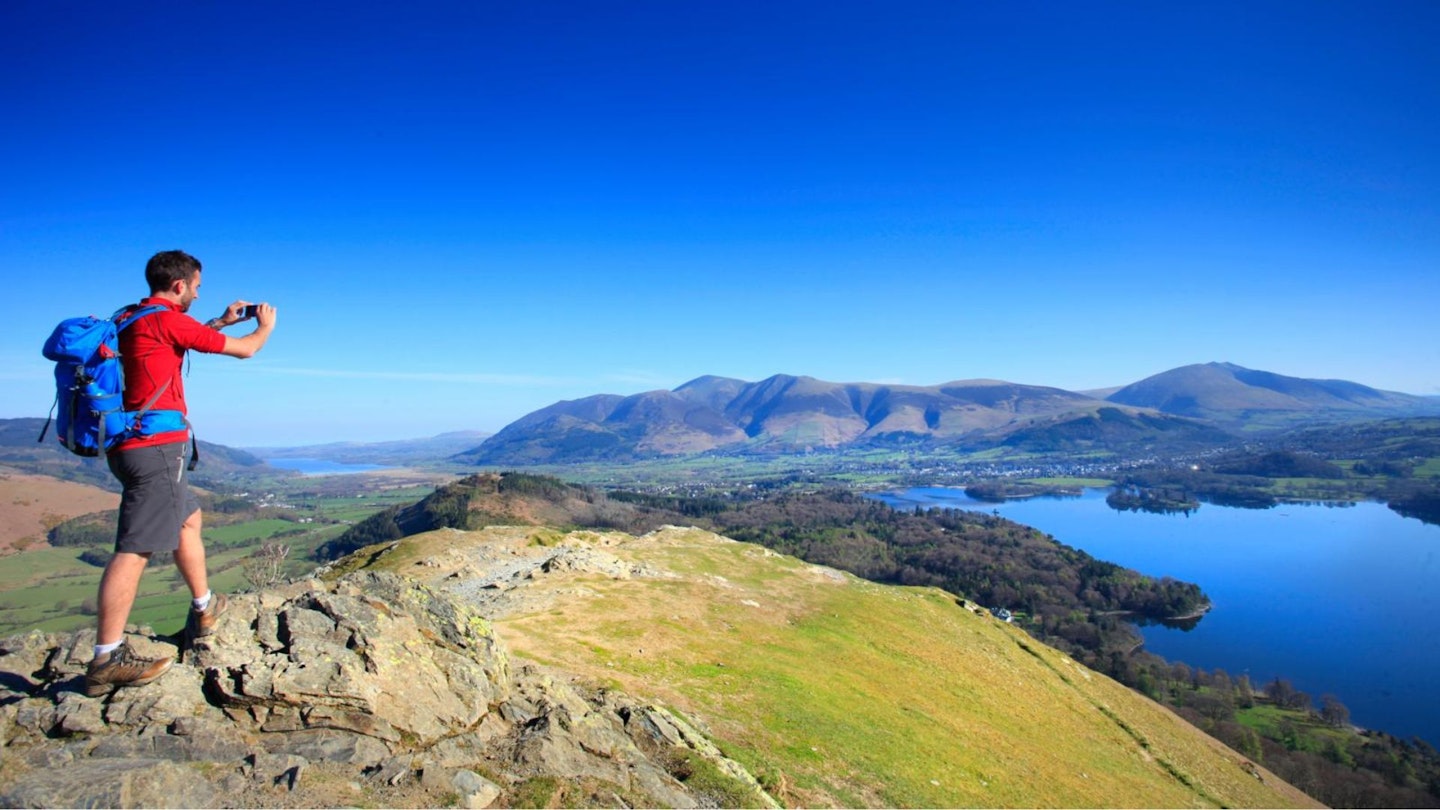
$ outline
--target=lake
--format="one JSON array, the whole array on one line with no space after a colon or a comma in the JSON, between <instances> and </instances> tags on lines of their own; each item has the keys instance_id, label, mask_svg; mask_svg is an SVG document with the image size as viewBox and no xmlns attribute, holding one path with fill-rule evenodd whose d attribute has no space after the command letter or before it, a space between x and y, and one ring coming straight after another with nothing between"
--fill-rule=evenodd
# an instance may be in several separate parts
<instances>
[{"instance_id":1,"label":"lake","mask_svg":"<svg viewBox=\"0 0 1440 810\"><path fill-rule=\"evenodd\" d=\"M265 459L266 463L277 468L299 471L305 475L334 475L358 473L395 468L386 465L368 464L350 464L310 458L279 458L275 459Z\"/></svg>"},{"instance_id":2,"label":"lake","mask_svg":"<svg viewBox=\"0 0 1440 810\"><path fill-rule=\"evenodd\" d=\"M1366 502L1348 506L1284 505L1262 511L1206 505L1187 516L1115 511L1105 504L1106 490L1088 490L1080 497L1032 499L995 504L973 500L957 489L918 488L872 496L901 509L936 506L992 512L1036 528L1092 555L1156 577L1167 575L1200 584L1215 607L1192 631L1153 625L1141 629L1150 652L1209 670L1222 667L1233 676L1247 673L1257 689L1280 675L1319 702L1321 694L1335 694L1350 710L1353 723L1406 738L1415 735L1440 744L1440 700L1434 682L1440 658L1440 527L1398 515L1382 504Z\"/></svg>"}]
</instances>

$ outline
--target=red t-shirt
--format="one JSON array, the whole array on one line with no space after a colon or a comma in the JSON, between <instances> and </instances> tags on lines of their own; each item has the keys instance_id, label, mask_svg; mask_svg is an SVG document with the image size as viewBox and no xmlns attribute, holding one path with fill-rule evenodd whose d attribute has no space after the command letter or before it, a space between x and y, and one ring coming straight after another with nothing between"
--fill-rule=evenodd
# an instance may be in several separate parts
<instances>
[{"instance_id":1,"label":"red t-shirt","mask_svg":"<svg viewBox=\"0 0 1440 810\"><path fill-rule=\"evenodd\" d=\"M219 332L207 327L179 310L179 305L161 298L150 297L140 301L141 306L161 305L167 308L141 318L119 333L119 346L124 376L124 409L139 410L167 380L171 383L150 406L151 410L176 410L187 414L181 370L185 352L191 349L207 353L220 353L227 339ZM188 439L188 431L180 430L124 440L115 449L123 450L182 441Z\"/></svg>"}]
</instances>

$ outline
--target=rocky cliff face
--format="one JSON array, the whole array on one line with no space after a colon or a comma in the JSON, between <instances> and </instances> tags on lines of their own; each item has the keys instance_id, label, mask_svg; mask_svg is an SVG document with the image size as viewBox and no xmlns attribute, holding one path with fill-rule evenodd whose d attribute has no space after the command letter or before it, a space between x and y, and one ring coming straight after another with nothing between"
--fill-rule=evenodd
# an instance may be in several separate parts
<instances>
[{"instance_id":1,"label":"rocky cliff face","mask_svg":"<svg viewBox=\"0 0 1440 810\"><path fill-rule=\"evenodd\" d=\"M0 805L19 807L94 806L119 807L433 805L480 807L543 802L562 788L571 802L611 806L714 806L729 791L730 803L771 804L740 766L723 758L709 741L668 709L611 691L588 688L531 665L513 666L487 620L462 601L391 573L363 571L326 582L315 580L233 599L215 634L185 651L145 628L132 628L129 641L143 654L178 654L181 660L158 682L97 699L83 695L83 675L94 639L91 630L62 636L33 633L0 641Z\"/></svg>"}]
</instances>

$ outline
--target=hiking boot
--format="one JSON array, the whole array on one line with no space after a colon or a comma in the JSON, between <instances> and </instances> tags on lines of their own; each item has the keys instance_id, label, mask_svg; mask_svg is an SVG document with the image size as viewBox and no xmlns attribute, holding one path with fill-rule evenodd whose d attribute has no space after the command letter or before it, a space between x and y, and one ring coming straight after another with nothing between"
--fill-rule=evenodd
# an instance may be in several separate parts
<instances>
[{"instance_id":1,"label":"hiking boot","mask_svg":"<svg viewBox=\"0 0 1440 810\"><path fill-rule=\"evenodd\" d=\"M223 593L212 592L210 601L206 609L202 611L192 608L189 612L185 629L186 638L191 641L211 635L214 631L219 617L226 609L228 601Z\"/></svg>"},{"instance_id":2,"label":"hiking boot","mask_svg":"<svg viewBox=\"0 0 1440 810\"><path fill-rule=\"evenodd\" d=\"M88 667L85 682L85 691L88 697L101 697L120 687L140 686L152 682L167 672L174 662L173 656L155 659L138 656L123 642L115 651L95 657Z\"/></svg>"}]
</instances>

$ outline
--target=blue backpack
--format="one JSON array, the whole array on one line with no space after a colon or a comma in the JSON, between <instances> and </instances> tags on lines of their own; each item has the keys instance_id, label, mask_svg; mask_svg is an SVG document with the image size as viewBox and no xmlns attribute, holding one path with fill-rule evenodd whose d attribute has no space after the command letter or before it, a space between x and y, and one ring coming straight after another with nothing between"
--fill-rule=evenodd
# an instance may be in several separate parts
<instances>
[{"instance_id":1,"label":"blue backpack","mask_svg":"<svg viewBox=\"0 0 1440 810\"><path fill-rule=\"evenodd\" d=\"M51 410L60 443L78 455L88 457L103 456L123 439L189 429L185 415L177 410L151 410L151 406L171 384L167 380L139 410L125 411L123 404L124 381L118 343L118 334L141 318L166 309L161 306L139 307L124 307L108 319L89 316L67 319L59 324L44 345L43 356L55 362L56 400ZM38 441L43 441L52 420L48 418ZM194 469L197 456L192 456L190 468Z\"/></svg>"}]
</instances>

